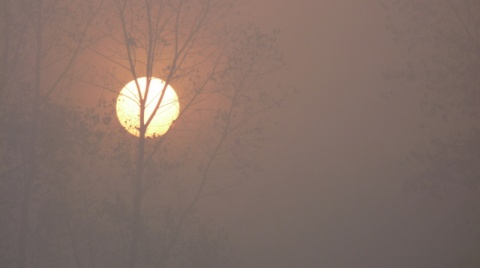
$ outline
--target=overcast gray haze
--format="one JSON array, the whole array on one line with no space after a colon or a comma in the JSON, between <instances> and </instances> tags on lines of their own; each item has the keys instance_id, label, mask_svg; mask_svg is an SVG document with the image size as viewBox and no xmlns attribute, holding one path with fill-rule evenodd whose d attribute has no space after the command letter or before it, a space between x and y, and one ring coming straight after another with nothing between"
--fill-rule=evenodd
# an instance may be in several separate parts
<instances>
[{"instance_id":1,"label":"overcast gray haze","mask_svg":"<svg viewBox=\"0 0 480 268\"><path fill-rule=\"evenodd\" d=\"M259 168L247 171L248 176L233 172L234 181L218 188L220 193L200 198L191 211L206 227L224 232L228 237L219 247L231 248L231 255L245 268L336 267L392 268L429 267L480 267L480 138L478 134L480 90L480 7L479 1L318 0L252 0L236 7L247 20L257 24L262 31L280 30L276 45L283 55L285 68L264 77L263 86L280 84L284 99L278 108L269 109L260 116L264 137L260 149L251 156ZM31 206L26 229L33 238L29 240L19 235L20 223L6 224L11 221L21 222L19 197L4 194L16 175L12 168L22 154L10 154L8 133L2 134L0 170L2 174L2 237L11 242L0 244L1 267L60 267L72 259L71 267L100 267L102 251L91 256L89 242L82 242L88 233L74 223L57 233L41 227L42 219L35 213L55 213L56 209L35 210L35 205ZM48 266L37 249L42 243L72 251ZM124 233L128 244L130 223L111 227L106 219L94 233L106 229L112 238ZM155 194L144 199L144 221L160 218L158 225L166 224L162 217L169 213L149 214ZM110 189L111 202L127 199L125 211L129 211L130 192L115 192L116 182L101 189ZM136 267L182 267L182 262L165 262L164 266L147 265L148 256L139 254ZM73 204L72 219L99 204L84 205L79 197ZM180 235L178 241L185 247L172 248L180 255L196 241ZM195 137L206 145L193 153L211 152L208 138L202 139L200 130ZM78 66L86 66L108 52L96 46L102 52L88 58ZM95 73L115 72L119 69L96 64ZM204 264L198 261L186 267L222 267L227 264ZM194 174L182 170L190 164L180 164L180 172L167 171L179 177ZM17 239L26 241L25 262L17 261L23 245ZM0 119L8 121L9 110L1 108ZM99 89L93 89L89 99L101 98ZM139 252L149 245L139 235ZM38 190L32 198L33 202L49 191ZM180 122L172 127L172 137L184 125ZM87 87L88 83L71 82L73 88ZM187 220L182 230L187 230L196 220ZM88 72L82 68L66 80ZM93 242L92 248L102 248L103 242ZM53 234L51 241L38 233ZM187 189L177 199L189 197ZM180 187L190 189L188 182ZM168 200L177 200L175 193Z\"/></svg>"}]
</instances>

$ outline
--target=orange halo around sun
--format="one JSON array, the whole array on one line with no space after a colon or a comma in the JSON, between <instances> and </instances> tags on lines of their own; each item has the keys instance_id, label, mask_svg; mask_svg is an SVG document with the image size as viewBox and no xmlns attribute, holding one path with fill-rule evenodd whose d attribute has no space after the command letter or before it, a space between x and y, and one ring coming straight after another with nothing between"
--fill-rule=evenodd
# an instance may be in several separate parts
<instances>
[{"instance_id":1,"label":"orange halo around sun","mask_svg":"<svg viewBox=\"0 0 480 268\"><path fill-rule=\"evenodd\" d=\"M117 116L122 126L131 134L139 137L140 117L140 101L135 80L133 80L124 86L119 95L116 106ZM179 116L179 103L177 95L172 87L169 84L166 89L161 103L146 131L145 137L155 137L160 136L166 133L173 122ZM145 116L145 122L152 115L159 100L166 83L160 79L152 77L150 83L149 91L146 99ZM145 96L147 81L147 77L143 77L137 79L141 94Z\"/></svg>"}]
</instances>

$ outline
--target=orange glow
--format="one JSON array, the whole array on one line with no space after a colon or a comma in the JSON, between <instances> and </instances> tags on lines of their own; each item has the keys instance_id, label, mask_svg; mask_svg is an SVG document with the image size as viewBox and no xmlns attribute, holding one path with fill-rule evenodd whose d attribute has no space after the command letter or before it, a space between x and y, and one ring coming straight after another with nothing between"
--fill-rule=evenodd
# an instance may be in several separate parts
<instances>
[{"instance_id":1,"label":"orange glow","mask_svg":"<svg viewBox=\"0 0 480 268\"><path fill-rule=\"evenodd\" d=\"M117 100L116 110L118 118L122 126L132 135L139 136L140 116L140 101L135 80L131 80L121 91ZM160 136L166 133L173 122L179 116L179 103L177 95L172 87L168 85L159 108L156 112L146 131L146 137L153 137ZM160 79L152 77L146 102L145 113L145 123L152 114L159 100L165 85L164 81ZM147 81L147 77L137 78L142 96L145 96Z\"/></svg>"}]
</instances>

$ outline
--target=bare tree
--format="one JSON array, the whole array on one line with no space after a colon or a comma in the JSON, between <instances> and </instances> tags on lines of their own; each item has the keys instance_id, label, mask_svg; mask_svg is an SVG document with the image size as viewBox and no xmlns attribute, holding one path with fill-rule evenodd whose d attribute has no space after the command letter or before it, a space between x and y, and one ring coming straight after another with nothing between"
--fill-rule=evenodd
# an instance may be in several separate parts
<instances>
[{"instance_id":1,"label":"bare tree","mask_svg":"<svg viewBox=\"0 0 480 268\"><path fill-rule=\"evenodd\" d=\"M251 23L245 24L234 14L233 1L215 0L148 0L139 2L128 0L96 1L14 1L4 0L2 4L1 43L0 121L4 127L0 131L0 191L2 218L1 262L8 267L30 267L35 263L40 266L87 267L125 266L130 267L188 267L196 264L205 267L235 267L240 266L228 249L226 235L210 230L196 214L199 201L208 196L221 193L248 175L255 165L253 155L263 141L261 113L276 105L280 92L264 77L281 67L282 61L275 47L276 33L264 34ZM147 138L145 133L152 121L152 116L144 113L152 76L162 78L166 83L175 87L180 98L181 113L169 131L161 137ZM112 120L115 115L109 97L117 98L119 88L131 80L138 82L140 77L147 77L146 93L139 96L140 116L139 137L133 137ZM95 108L73 108L73 102L68 102L69 91L87 85L101 87L114 93L101 100ZM100 74L84 80L88 68ZM161 99L155 106L160 109ZM98 83L104 77L105 84Z\"/></svg>"},{"instance_id":2,"label":"bare tree","mask_svg":"<svg viewBox=\"0 0 480 268\"><path fill-rule=\"evenodd\" d=\"M144 1L140 4L129 0L119 0L112 3L112 15L108 15L102 31L109 33L108 50L98 46L94 52L108 62L120 68L109 75L117 89L130 80L135 80L139 109L139 136L133 149L136 160L130 162L135 168L131 172L132 198L128 268L146 265L139 257L143 229L146 225L144 212L146 193L157 190L155 196L162 192L161 183L188 180L186 187L190 189L176 209L179 213L162 249L157 265L167 262L178 241L188 218L193 212L200 198L214 190L208 186L215 178L219 184L222 173L231 168L238 173L251 164L249 152L257 145L261 132L255 120L261 112L276 104L271 86L261 87L261 78L279 67L281 59L274 46L275 34L265 35L252 25L240 25L228 20L233 1L207 0ZM146 132L160 104L168 84L180 89L181 112L172 129L166 135L152 139L146 138ZM155 105L155 110L151 115L145 114L151 79L156 76L166 81L160 99ZM139 77L146 77L146 85L139 85ZM170 164L160 165L171 162L177 167L172 169ZM141 87L146 87L145 93L141 94ZM175 154L165 152L175 150ZM224 176L224 182L229 180Z\"/></svg>"}]
</instances>

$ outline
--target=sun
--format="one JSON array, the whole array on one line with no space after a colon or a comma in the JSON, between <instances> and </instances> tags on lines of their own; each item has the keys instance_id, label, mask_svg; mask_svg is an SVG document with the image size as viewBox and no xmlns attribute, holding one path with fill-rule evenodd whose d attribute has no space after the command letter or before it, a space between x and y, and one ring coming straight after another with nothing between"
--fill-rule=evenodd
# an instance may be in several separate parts
<instances>
[{"instance_id":1,"label":"sun","mask_svg":"<svg viewBox=\"0 0 480 268\"><path fill-rule=\"evenodd\" d=\"M117 99L116 110L119 121L124 128L130 133L138 137L140 136L139 128L140 126L140 101L135 80L132 80L123 87ZM147 128L145 137L155 137L163 135L168 131L174 120L176 120L179 114L179 103L177 95L174 89L169 85L167 85L162 101L151 122ZM150 83L148 94L146 99L145 116L145 123L152 115L165 87L165 82L161 79L152 77ZM145 96L147 85L147 77L137 78L137 80L140 90L142 96Z\"/></svg>"}]
</instances>

